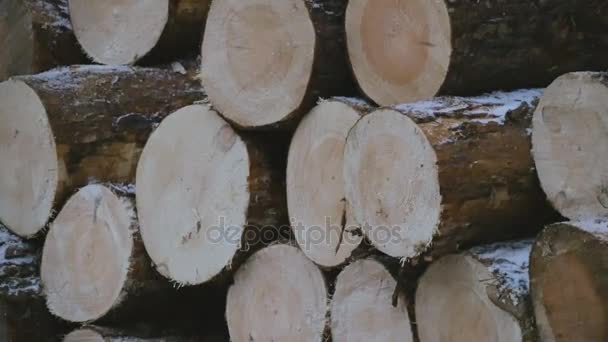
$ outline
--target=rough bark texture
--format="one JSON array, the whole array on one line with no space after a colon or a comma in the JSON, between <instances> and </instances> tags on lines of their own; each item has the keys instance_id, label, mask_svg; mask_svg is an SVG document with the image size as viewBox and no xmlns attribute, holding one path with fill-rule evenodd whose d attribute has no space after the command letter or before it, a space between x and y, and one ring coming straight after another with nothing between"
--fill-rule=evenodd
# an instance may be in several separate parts
<instances>
[{"instance_id":1,"label":"rough bark texture","mask_svg":"<svg viewBox=\"0 0 608 342\"><path fill-rule=\"evenodd\" d=\"M190 73L185 75L167 70L120 67L88 66L75 66L50 71L42 74L18 78L34 90L44 105L55 139L60 168L60 180L55 202L58 206L75 188L88 184L90 180L104 181L120 183L133 183L139 155L151 131L161 120L175 110L205 98L202 88Z\"/></svg>"},{"instance_id":2,"label":"rough bark texture","mask_svg":"<svg viewBox=\"0 0 608 342\"><path fill-rule=\"evenodd\" d=\"M170 0L169 5L169 16L167 24L156 46L147 55L142 58L141 63L148 65L161 62L170 62L176 58L195 57L200 50L205 24L211 0Z\"/></svg>"},{"instance_id":3,"label":"rough bark texture","mask_svg":"<svg viewBox=\"0 0 608 342\"><path fill-rule=\"evenodd\" d=\"M445 81L438 93L457 95L470 95L495 89L511 89L524 86L546 86L558 76L567 72L586 70L602 70L608 68L608 39L604 33L608 24L608 7L604 1L598 0L587 1L583 3L574 0L520 1L497 0L488 2L464 1L445 1L451 19L452 45L451 61Z\"/></svg>"},{"instance_id":4,"label":"rough bark texture","mask_svg":"<svg viewBox=\"0 0 608 342\"><path fill-rule=\"evenodd\" d=\"M590 220L589 222L560 223L549 226L540 234L535 243L530 262L531 291L541 341L604 341L608 339L608 271L608 222Z\"/></svg>"},{"instance_id":5,"label":"rough bark texture","mask_svg":"<svg viewBox=\"0 0 608 342\"><path fill-rule=\"evenodd\" d=\"M0 32L4 33L1 29L10 30L4 34L16 34L11 30L20 25L24 25L28 37L0 37L6 43L4 55L9 59L2 62L6 65L0 68L0 80L16 75L32 74L46 70L56 66L75 64L85 62L86 58L80 49L72 30L67 11L67 0L8 0L1 6L7 13L0 13L0 22L4 22L8 27L0 28Z\"/></svg>"},{"instance_id":6,"label":"rough bark texture","mask_svg":"<svg viewBox=\"0 0 608 342\"><path fill-rule=\"evenodd\" d=\"M429 252L435 258L473 245L529 235L538 230L542 223L558 218L546 201L538 181L531 152L530 126L532 116L540 91L522 91L524 97L532 101L508 99L516 93L499 93L473 98L455 98L447 97L415 104L397 106L396 109L412 118L422 129L437 155L442 210L437 235Z\"/></svg>"},{"instance_id":7,"label":"rough bark texture","mask_svg":"<svg viewBox=\"0 0 608 342\"><path fill-rule=\"evenodd\" d=\"M64 337L64 342L78 342L94 336L100 338L105 342L121 342L125 341L136 342L192 342L196 341L205 342L221 342L229 340L219 335L192 336L188 333L184 332L169 330L165 331L157 326L141 326L135 329L118 329L106 327L88 325L74 331Z\"/></svg>"},{"instance_id":8,"label":"rough bark texture","mask_svg":"<svg viewBox=\"0 0 608 342\"><path fill-rule=\"evenodd\" d=\"M351 95L356 94L356 85L347 62L347 53L344 22L347 1L341 0L303 0L306 4L317 35L313 68L306 95L298 114L303 114L312 108L320 97L327 97L341 95Z\"/></svg>"}]
</instances>

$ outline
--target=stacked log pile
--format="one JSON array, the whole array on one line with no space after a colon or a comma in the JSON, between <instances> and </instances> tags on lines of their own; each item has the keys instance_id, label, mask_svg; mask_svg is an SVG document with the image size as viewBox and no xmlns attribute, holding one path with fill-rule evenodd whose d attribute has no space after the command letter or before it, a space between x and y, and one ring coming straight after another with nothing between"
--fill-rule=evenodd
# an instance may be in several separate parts
<instances>
[{"instance_id":1,"label":"stacked log pile","mask_svg":"<svg viewBox=\"0 0 608 342\"><path fill-rule=\"evenodd\" d=\"M552 0L548 1L304 0L112 0L0 0L0 242L0 340L191 341L608 341L608 75L600 70L608 68L608 7L601 1Z\"/></svg>"}]
</instances>

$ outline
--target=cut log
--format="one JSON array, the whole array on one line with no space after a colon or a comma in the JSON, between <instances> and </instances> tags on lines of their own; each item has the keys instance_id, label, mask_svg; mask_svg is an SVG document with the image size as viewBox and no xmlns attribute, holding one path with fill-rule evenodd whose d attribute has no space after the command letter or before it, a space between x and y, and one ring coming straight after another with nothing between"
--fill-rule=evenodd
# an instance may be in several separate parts
<instances>
[{"instance_id":1,"label":"cut log","mask_svg":"<svg viewBox=\"0 0 608 342\"><path fill-rule=\"evenodd\" d=\"M160 332L155 332L153 327L146 327L146 329L136 329L137 331L124 330L95 326L86 326L73 331L64 337L63 342L126 342L192 342L196 341L203 342L223 342L224 340L219 337L214 337L198 338Z\"/></svg>"},{"instance_id":2,"label":"cut log","mask_svg":"<svg viewBox=\"0 0 608 342\"><path fill-rule=\"evenodd\" d=\"M579 220L588 217L608 217L608 163L605 158L608 154L608 78L608 73L581 72L567 74L560 77L549 86L540 101L533 120L533 153L542 187L553 206L564 216L572 220Z\"/></svg>"},{"instance_id":3,"label":"cut log","mask_svg":"<svg viewBox=\"0 0 608 342\"><path fill-rule=\"evenodd\" d=\"M137 298L146 293L153 293L171 285L156 275L145 252L139 236L137 221L132 203L128 198L115 194L107 187L95 184L84 187L71 197L53 222L44 244L41 267L41 277L49 311L55 315L69 322L87 322L97 320L130 304L129 301Z\"/></svg>"},{"instance_id":4,"label":"cut log","mask_svg":"<svg viewBox=\"0 0 608 342\"><path fill-rule=\"evenodd\" d=\"M212 3L202 48L202 67L201 78L211 102L227 119L243 128L249 128L288 125L314 106L318 98L339 95L349 95L354 92L354 83L346 62L343 21L346 1L340 0L225 0Z\"/></svg>"},{"instance_id":5,"label":"cut log","mask_svg":"<svg viewBox=\"0 0 608 342\"><path fill-rule=\"evenodd\" d=\"M392 299L397 283L381 262L370 259L356 261L345 268L337 278L331 306L331 330L333 341L337 342L366 341L393 342L401 341L406 342L414 341L405 298L400 298L396 307L392 305Z\"/></svg>"},{"instance_id":6,"label":"cut log","mask_svg":"<svg viewBox=\"0 0 608 342\"><path fill-rule=\"evenodd\" d=\"M326 323L327 301L327 290L323 273L299 250L293 246L279 244L268 247L254 254L235 274L234 284L229 289L227 301L226 316L231 340L235 342L266 341L297 341L322 342Z\"/></svg>"},{"instance_id":7,"label":"cut log","mask_svg":"<svg viewBox=\"0 0 608 342\"><path fill-rule=\"evenodd\" d=\"M90 179L120 183L133 183L139 153L154 126L172 111L205 97L199 83L191 76L163 70L97 66L77 66L53 70L39 75L16 78L0 84L0 159L3 163L0 172L0 221L20 236L31 237L42 229L55 209L62 205L66 197L76 188L88 184Z\"/></svg>"},{"instance_id":8,"label":"cut log","mask_svg":"<svg viewBox=\"0 0 608 342\"><path fill-rule=\"evenodd\" d=\"M421 341L441 341L449 337L449 341L503 341L535 341L534 320L529 299L528 270L528 261L532 244L531 240L493 244L475 248L465 253L446 257L433 264L420 280L416 298L416 315Z\"/></svg>"},{"instance_id":9,"label":"cut log","mask_svg":"<svg viewBox=\"0 0 608 342\"><path fill-rule=\"evenodd\" d=\"M287 170L287 197L290 221L297 242L304 253L318 265L326 267L338 266L346 260L362 241L362 235L349 230L349 212L345 202L343 175L343 156L348 132L369 108L365 102L342 98L336 98L328 101L323 101L304 118L298 127L290 145Z\"/></svg>"},{"instance_id":10,"label":"cut log","mask_svg":"<svg viewBox=\"0 0 608 342\"><path fill-rule=\"evenodd\" d=\"M378 104L387 105L428 99L438 94L468 96L492 90L546 86L556 77L566 72L585 70L605 70L608 66L608 40L603 38L608 24L608 9L602 1L583 2L571 0L531 2L522 0L486 2L473 1L383 0L350 0L346 15L346 28L349 57L357 80L363 91Z\"/></svg>"},{"instance_id":11,"label":"cut log","mask_svg":"<svg viewBox=\"0 0 608 342\"><path fill-rule=\"evenodd\" d=\"M112 65L134 64L144 58L152 62L167 62L179 57L186 55L194 56L200 46L203 33L210 0L151 0L146 1L124 0L107 1L69 0L70 15L76 37L86 53L94 62Z\"/></svg>"},{"instance_id":12,"label":"cut log","mask_svg":"<svg viewBox=\"0 0 608 342\"><path fill-rule=\"evenodd\" d=\"M532 342L537 341L532 306L529 297L529 281L528 274L530 253L533 243L532 239L481 246L461 254L447 256L432 264L420 280L416 294L415 309L420 342L431 342L448 341L457 342L480 341L515 341Z\"/></svg>"},{"instance_id":13,"label":"cut log","mask_svg":"<svg viewBox=\"0 0 608 342\"><path fill-rule=\"evenodd\" d=\"M531 155L529 131L532 112L541 91L535 90L523 90L507 93L496 93L470 98L438 98L434 100L381 109L362 118L351 131L347 139L344 174L346 195L355 223L361 227L374 246L389 256L410 258L418 256L434 243L430 252L434 258L476 243L495 241L530 234L553 214L544 200L544 195L538 184Z\"/></svg>"},{"instance_id":14,"label":"cut log","mask_svg":"<svg viewBox=\"0 0 608 342\"><path fill-rule=\"evenodd\" d=\"M281 146L281 142L273 141L275 148L253 138L243 139L214 111L203 105L194 105L180 109L162 122L152 135L145 147L137 169L137 205L144 243L159 273L183 285L197 285L211 280L228 268L241 251L247 251L262 238L257 234L264 228L272 235L276 234L281 224L287 224L284 188L285 167L283 157L285 153L276 151L276 146Z\"/></svg>"},{"instance_id":15,"label":"cut log","mask_svg":"<svg viewBox=\"0 0 608 342\"><path fill-rule=\"evenodd\" d=\"M11 76L37 73L61 65L67 65L81 63L86 60L77 43L68 19L67 6L67 0L3 0L0 4L0 41L2 48L0 52L0 82Z\"/></svg>"},{"instance_id":16,"label":"cut log","mask_svg":"<svg viewBox=\"0 0 608 342\"><path fill-rule=\"evenodd\" d=\"M561 223L549 226L539 235L532 251L530 270L532 296L540 338L544 341L578 341L587 342L608 340L608 260L608 221L599 219L589 219L579 222Z\"/></svg>"}]
</instances>

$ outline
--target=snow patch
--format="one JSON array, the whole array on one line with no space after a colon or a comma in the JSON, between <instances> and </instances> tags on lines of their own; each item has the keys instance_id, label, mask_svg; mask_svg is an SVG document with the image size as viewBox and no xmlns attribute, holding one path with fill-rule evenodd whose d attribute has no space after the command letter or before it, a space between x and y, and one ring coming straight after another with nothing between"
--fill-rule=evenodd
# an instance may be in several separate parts
<instances>
[{"instance_id":1,"label":"snow patch","mask_svg":"<svg viewBox=\"0 0 608 342\"><path fill-rule=\"evenodd\" d=\"M72 89L77 88L79 84L87 79L92 74L98 75L122 73L132 73L133 69L129 66L99 65L77 65L79 66L62 67L56 68L36 75L30 76L35 80L41 81L46 83L48 87L59 90L66 89Z\"/></svg>"},{"instance_id":2,"label":"snow patch","mask_svg":"<svg viewBox=\"0 0 608 342\"><path fill-rule=\"evenodd\" d=\"M40 278L38 275L39 256L34 251L34 246L9 232L7 228L0 224L0 293L10 296L31 295L37 295L41 294ZM16 255L10 255L9 250L18 251ZM15 275L14 268L20 270Z\"/></svg>"},{"instance_id":3,"label":"snow patch","mask_svg":"<svg viewBox=\"0 0 608 342\"><path fill-rule=\"evenodd\" d=\"M500 291L505 291L514 305L518 304L521 298L526 297L529 292L529 261L534 239L528 239L526 240L514 241L497 243L473 248L469 251L473 254L489 267L490 271L495 275L498 281L497 285Z\"/></svg>"},{"instance_id":4,"label":"snow patch","mask_svg":"<svg viewBox=\"0 0 608 342\"><path fill-rule=\"evenodd\" d=\"M571 222L570 224L577 227L582 230L593 234L604 240L608 240L608 218L589 218L585 219Z\"/></svg>"},{"instance_id":5,"label":"snow patch","mask_svg":"<svg viewBox=\"0 0 608 342\"><path fill-rule=\"evenodd\" d=\"M470 116L472 121L484 124L493 123L503 124L508 113L513 111L525 104L529 106L533 106L535 102L543 93L543 89L523 89L509 92L505 92L499 91L473 97L440 97L430 100L402 104L392 107L399 111L406 112L416 118L422 120L433 120L438 117L454 115Z\"/></svg>"}]
</instances>

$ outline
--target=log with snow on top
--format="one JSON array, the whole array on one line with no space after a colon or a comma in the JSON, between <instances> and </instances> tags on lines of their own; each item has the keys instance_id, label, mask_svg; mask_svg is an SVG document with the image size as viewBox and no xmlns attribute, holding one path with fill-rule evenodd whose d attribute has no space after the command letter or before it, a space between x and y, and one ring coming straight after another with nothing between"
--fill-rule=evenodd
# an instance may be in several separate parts
<instances>
[{"instance_id":1,"label":"log with snow on top","mask_svg":"<svg viewBox=\"0 0 608 342\"><path fill-rule=\"evenodd\" d=\"M141 240L133 204L129 197L114 192L108 187L96 184L84 187L71 197L53 222L44 244L41 267L41 277L48 308L51 313L67 321L80 323L94 321L110 315L118 315L136 305L138 300L170 288L170 284L155 273L145 252Z\"/></svg>"},{"instance_id":2,"label":"log with snow on top","mask_svg":"<svg viewBox=\"0 0 608 342\"><path fill-rule=\"evenodd\" d=\"M38 75L18 77L0 84L0 158L2 165L0 172L0 221L20 236L31 237L44 228L49 218L71 192L78 187L88 184L91 179L104 182L133 183L138 157L151 131L166 115L179 108L205 98L202 88L192 75L157 69L102 66L73 66L49 71Z\"/></svg>"},{"instance_id":3,"label":"log with snow on top","mask_svg":"<svg viewBox=\"0 0 608 342\"><path fill-rule=\"evenodd\" d=\"M239 269L235 275L234 284L230 287L227 299L226 316L231 340L235 342L270 341L320 342L325 340L324 333L326 326L327 301L328 292L323 274L298 248L282 244L278 244L263 249L252 255Z\"/></svg>"},{"instance_id":4,"label":"log with snow on top","mask_svg":"<svg viewBox=\"0 0 608 342\"><path fill-rule=\"evenodd\" d=\"M201 44L206 18L211 0L148 0L144 1L130 0L100 1L78 0L68 0L71 21L78 41L87 55L96 63L112 65L132 65L143 59L153 62L167 62L179 57L195 55Z\"/></svg>"},{"instance_id":5,"label":"log with snow on top","mask_svg":"<svg viewBox=\"0 0 608 342\"><path fill-rule=\"evenodd\" d=\"M537 238L532 251L530 267L531 292L540 337L542 341L564 342L569 341L608 341L608 269L608 221L604 217L571 222L554 224L547 227Z\"/></svg>"},{"instance_id":6,"label":"log with snow on top","mask_svg":"<svg viewBox=\"0 0 608 342\"><path fill-rule=\"evenodd\" d=\"M531 155L529 131L532 113L541 90L520 90L506 93L500 92L471 98L448 97L380 109L362 118L349 134L345 151L344 174L346 198L355 223L361 227L373 245L382 252L394 257L414 258L420 255L432 244L431 254L436 257L476 243L497 241L533 233L536 228L553 214L545 203L544 196L538 184Z\"/></svg>"},{"instance_id":7,"label":"log with snow on top","mask_svg":"<svg viewBox=\"0 0 608 342\"><path fill-rule=\"evenodd\" d=\"M297 243L305 254L318 265L326 267L338 266L346 260L362 241L362 236L354 231L349 231L349 212L345 201L343 177L343 157L347 134L364 113L369 112L371 108L364 101L347 98L333 98L333 99L321 101L300 123L291 142L288 158L287 173L287 197L290 220Z\"/></svg>"},{"instance_id":8,"label":"log with snow on top","mask_svg":"<svg viewBox=\"0 0 608 342\"><path fill-rule=\"evenodd\" d=\"M215 108L230 121L243 128L290 126L303 114L313 107L319 97L350 95L355 91L351 73L346 61L345 51L344 16L346 0L226 0L212 2L202 47L202 64L201 79Z\"/></svg>"},{"instance_id":9,"label":"log with snow on top","mask_svg":"<svg viewBox=\"0 0 608 342\"><path fill-rule=\"evenodd\" d=\"M373 259L363 259L354 262L344 268L337 278L331 304L331 334L334 342L374 341L383 342L410 342L414 340L407 308L407 301L402 294L393 306L393 297L397 287L397 282L382 263Z\"/></svg>"},{"instance_id":10,"label":"log with snow on top","mask_svg":"<svg viewBox=\"0 0 608 342\"><path fill-rule=\"evenodd\" d=\"M534 114L532 140L534 157L541 185L551 203L561 214L571 220L580 220L589 217L608 217L608 142L608 73L598 72L578 72L564 75L555 80L545 91Z\"/></svg>"},{"instance_id":11,"label":"log with snow on top","mask_svg":"<svg viewBox=\"0 0 608 342\"><path fill-rule=\"evenodd\" d=\"M455 1L443 0L350 0L346 13L346 31L349 58L360 88L378 104L387 105L424 100L437 95L471 95L498 89L510 89L547 86L554 78L566 72L585 70L605 70L608 66L608 41L602 38L608 26L608 9L602 1L584 2L573 0L531 2L518 0L506 2Z\"/></svg>"},{"instance_id":12,"label":"log with snow on top","mask_svg":"<svg viewBox=\"0 0 608 342\"><path fill-rule=\"evenodd\" d=\"M78 45L70 24L67 11L67 0L3 0L0 4L0 41L2 48L0 52L0 82L12 76L37 73L61 65L68 65L81 63L87 60Z\"/></svg>"},{"instance_id":13,"label":"log with snow on top","mask_svg":"<svg viewBox=\"0 0 608 342\"><path fill-rule=\"evenodd\" d=\"M529 295L529 259L533 240L519 240L476 247L464 253L447 256L432 264L419 281L415 303L416 319L421 342L436 342L448 340L454 342L483 341L513 341L530 342L537 341L533 311Z\"/></svg>"},{"instance_id":14,"label":"log with snow on top","mask_svg":"<svg viewBox=\"0 0 608 342\"><path fill-rule=\"evenodd\" d=\"M283 143L276 137L266 140L250 135L239 135L214 111L204 105L193 105L182 108L165 119L151 136L144 149L137 168L137 207L140 220L143 240L157 270L164 276L182 285L196 285L208 282L231 268L233 262L262 242L267 235L261 236L263 230L276 238L283 224L287 228L286 204L284 190L285 169Z\"/></svg>"}]
</instances>

